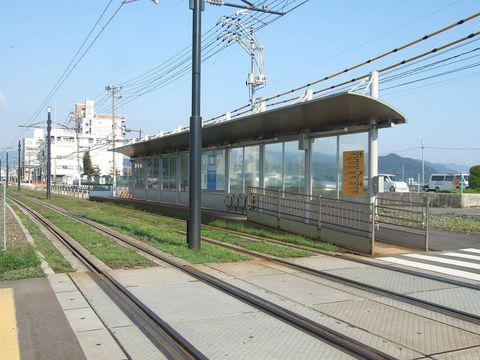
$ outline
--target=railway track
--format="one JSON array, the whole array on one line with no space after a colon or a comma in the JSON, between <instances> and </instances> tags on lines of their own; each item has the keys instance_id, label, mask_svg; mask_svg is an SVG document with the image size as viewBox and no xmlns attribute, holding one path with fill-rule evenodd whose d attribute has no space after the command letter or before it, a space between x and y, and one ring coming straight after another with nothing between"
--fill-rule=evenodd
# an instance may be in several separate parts
<instances>
[{"instance_id":1,"label":"railway track","mask_svg":"<svg viewBox=\"0 0 480 360\"><path fill-rule=\"evenodd\" d=\"M357 358L364 359L394 359L396 358L346 335L334 330L260 297L223 281L192 266L183 264L152 250L148 247L132 241L127 237L120 234L107 227L81 217L64 210L37 200L29 199L50 209L88 225L105 234L138 250L156 258L185 273L221 291L242 301L247 304L260 310L308 334L328 343ZM10 197L11 200L25 208L28 208L28 206Z\"/></svg>"},{"instance_id":2,"label":"railway track","mask_svg":"<svg viewBox=\"0 0 480 360\"><path fill-rule=\"evenodd\" d=\"M111 275L96 264L92 257L82 251L49 222L32 209L20 202L10 197L10 200L23 209L69 249L90 271L95 281L102 289L124 312L155 345L168 359L182 360L191 359L206 360L207 358L196 348L171 327L144 304L124 286Z\"/></svg>"},{"instance_id":3,"label":"railway track","mask_svg":"<svg viewBox=\"0 0 480 360\"><path fill-rule=\"evenodd\" d=\"M480 316L436 303L421 299L394 291L351 279L323 271L300 265L275 257L255 252L219 241L204 237L202 237L202 241L234 251L251 257L269 261L306 273L328 280L336 282L381 296L383 296L452 317L480 325ZM438 281L459 286L465 283L457 281L413 271L399 269L399 272L431 280ZM91 226L99 226L95 222L71 213L63 209L39 201L39 203L65 215L72 217ZM246 239L250 239L263 242L265 238L255 237L238 232L229 230L228 232ZM314 248L303 246L291 246L294 248L312 251ZM466 287L480 290L480 288L467 283ZM288 247L284 242L276 241L272 243ZM375 263L367 261L364 262L360 260L356 262L370 265ZM222 228L205 225L201 226L218 230ZM185 231L173 230L179 234L186 235ZM350 257L340 256L338 257L352 261ZM389 266L380 266L378 267L394 270ZM154 225L156 223L145 220L140 220ZM323 254L326 252L316 251L318 253Z\"/></svg>"},{"instance_id":4,"label":"railway track","mask_svg":"<svg viewBox=\"0 0 480 360\"><path fill-rule=\"evenodd\" d=\"M334 258L346 260L357 263L400 273L435 281L441 282L447 284L471 289L480 291L480 285L475 284L459 280L447 278L446 277L394 266L364 259L359 258L355 256L336 253L332 253L328 251L305 245L294 244L274 239L245 233L221 227L204 224L202 224L202 228L207 229L218 230L238 236L246 240L259 241L272 244L280 245L289 248L308 251ZM132 216L131 219L149 222L149 223L154 224L156 223L145 220L141 220ZM150 213L140 210L133 210L142 214L150 214ZM155 214L160 217L164 217L162 215ZM177 220L180 222L183 220ZM270 229L274 231L276 229Z\"/></svg>"}]
</instances>

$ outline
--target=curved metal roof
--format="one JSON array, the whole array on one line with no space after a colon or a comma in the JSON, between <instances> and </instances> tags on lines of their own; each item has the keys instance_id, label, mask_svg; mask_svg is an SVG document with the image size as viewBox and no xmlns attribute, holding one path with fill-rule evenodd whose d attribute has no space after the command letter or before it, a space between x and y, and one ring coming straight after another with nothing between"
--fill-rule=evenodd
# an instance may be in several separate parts
<instances>
[{"instance_id":1,"label":"curved metal roof","mask_svg":"<svg viewBox=\"0 0 480 360\"><path fill-rule=\"evenodd\" d=\"M369 125L373 119L379 128L388 127L392 124L399 124L406 123L406 117L397 110L380 100L365 95L354 93L342 93L250 115L236 119L205 125L202 129L202 141L203 147L218 146L258 140L265 140L298 134L308 131L318 133L343 129L347 127ZM115 151L130 157L137 157L188 150L189 144L189 130L157 137L116 148Z\"/></svg>"}]
</instances>

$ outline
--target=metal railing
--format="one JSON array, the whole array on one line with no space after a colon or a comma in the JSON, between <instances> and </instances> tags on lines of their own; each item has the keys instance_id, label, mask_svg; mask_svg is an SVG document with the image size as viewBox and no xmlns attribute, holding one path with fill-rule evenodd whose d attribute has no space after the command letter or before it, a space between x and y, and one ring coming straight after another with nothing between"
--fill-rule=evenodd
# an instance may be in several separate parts
<instances>
[{"instance_id":1,"label":"metal railing","mask_svg":"<svg viewBox=\"0 0 480 360\"><path fill-rule=\"evenodd\" d=\"M284 191L250 187L248 195L248 209L277 216L277 217L319 226L326 225L331 225L340 227L347 229L369 233L372 233L372 223L373 205L365 203L347 200L285 192Z\"/></svg>"},{"instance_id":2,"label":"metal railing","mask_svg":"<svg viewBox=\"0 0 480 360\"><path fill-rule=\"evenodd\" d=\"M381 227L382 224L399 226L414 229L428 231L428 201L420 202L414 202L402 200L396 200L383 197L376 197L376 221Z\"/></svg>"},{"instance_id":3,"label":"metal railing","mask_svg":"<svg viewBox=\"0 0 480 360\"><path fill-rule=\"evenodd\" d=\"M92 187L89 185L66 185L60 184L62 185L55 184L57 185L51 185L51 191L56 194L75 197L82 198L89 198L89 194Z\"/></svg>"}]
</instances>

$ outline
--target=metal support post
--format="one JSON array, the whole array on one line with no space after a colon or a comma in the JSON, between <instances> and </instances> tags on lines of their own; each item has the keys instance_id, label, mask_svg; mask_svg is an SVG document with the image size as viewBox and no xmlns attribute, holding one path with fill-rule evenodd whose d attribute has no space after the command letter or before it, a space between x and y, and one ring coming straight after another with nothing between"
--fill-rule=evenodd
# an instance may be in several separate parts
<instances>
[{"instance_id":1,"label":"metal support post","mask_svg":"<svg viewBox=\"0 0 480 360\"><path fill-rule=\"evenodd\" d=\"M47 172L47 187L46 198L49 199L51 198L51 121L51 109L49 106L48 110L47 123Z\"/></svg>"},{"instance_id":2,"label":"metal support post","mask_svg":"<svg viewBox=\"0 0 480 360\"><path fill-rule=\"evenodd\" d=\"M425 145L424 147L424 142L422 139L421 143L422 155L421 153L422 161L422 188L425 184L425 174L424 157L424 151Z\"/></svg>"},{"instance_id":3,"label":"metal support post","mask_svg":"<svg viewBox=\"0 0 480 360\"><path fill-rule=\"evenodd\" d=\"M193 11L192 58L192 115L190 118L190 146L189 150L190 156L189 168L190 166L189 179L189 201L188 244L189 248L199 252L201 245L201 166L202 134L201 99L201 14L203 2L200 0L190 0L190 7Z\"/></svg>"},{"instance_id":4,"label":"metal support post","mask_svg":"<svg viewBox=\"0 0 480 360\"><path fill-rule=\"evenodd\" d=\"M21 181L20 177L21 171L21 141L19 138L18 145L18 158L17 175L17 190L20 191L20 187L21 185L20 181Z\"/></svg>"},{"instance_id":5,"label":"metal support post","mask_svg":"<svg viewBox=\"0 0 480 360\"><path fill-rule=\"evenodd\" d=\"M369 141L368 148L369 152L368 185L368 193L369 203L373 203L375 201L376 195L374 192L374 183L375 179L378 175L378 130L376 125L376 121L373 119L371 124L371 128L369 131ZM379 97L379 92L378 88L379 80L379 76L377 71L373 71L370 75L370 96L377 98Z\"/></svg>"},{"instance_id":6,"label":"metal support post","mask_svg":"<svg viewBox=\"0 0 480 360\"><path fill-rule=\"evenodd\" d=\"M5 178L4 186L3 191L3 251L7 250L6 249L7 237L7 224L6 217L7 219L6 206L6 196L7 178Z\"/></svg>"}]
</instances>

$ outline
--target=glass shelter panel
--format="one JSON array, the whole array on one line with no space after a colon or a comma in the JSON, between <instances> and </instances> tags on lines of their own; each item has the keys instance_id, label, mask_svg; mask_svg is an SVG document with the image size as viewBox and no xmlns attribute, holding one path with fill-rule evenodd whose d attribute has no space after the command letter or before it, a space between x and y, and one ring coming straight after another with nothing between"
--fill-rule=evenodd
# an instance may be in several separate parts
<instances>
[{"instance_id":1,"label":"glass shelter panel","mask_svg":"<svg viewBox=\"0 0 480 360\"><path fill-rule=\"evenodd\" d=\"M217 150L213 151L207 151L202 154L202 174L201 181L202 189L214 191L217 190L219 191L224 190L225 184L225 150Z\"/></svg>"},{"instance_id":2,"label":"glass shelter panel","mask_svg":"<svg viewBox=\"0 0 480 360\"><path fill-rule=\"evenodd\" d=\"M264 167L264 187L269 189L282 190L282 179L283 157L283 143L265 144Z\"/></svg>"},{"instance_id":3,"label":"glass shelter panel","mask_svg":"<svg viewBox=\"0 0 480 360\"><path fill-rule=\"evenodd\" d=\"M369 164L368 155L368 133L364 132L362 133L357 133L353 134L343 135L339 137L339 178L340 196L345 197L343 193L343 156L344 152L351 151L364 151L364 173L363 177L364 183L364 194L361 198L367 197L368 183L368 162Z\"/></svg>"},{"instance_id":4,"label":"glass shelter panel","mask_svg":"<svg viewBox=\"0 0 480 360\"><path fill-rule=\"evenodd\" d=\"M305 150L298 150L298 141L292 141L288 142L285 142L284 149L284 191L289 192L300 193L304 193L305 187L305 181L304 177L305 173Z\"/></svg>"},{"instance_id":5,"label":"glass shelter panel","mask_svg":"<svg viewBox=\"0 0 480 360\"><path fill-rule=\"evenodd\" d=\"M245 147L244 152L244 183L245 187L244 192L248 192L247 191L249 187L259 187L259 169L260 171L259 164L260 164L259 159L259 152L260 148L257 144L256 146Z\"/></svg>"},{"instance_id":6,"label":"glass shelter panel","mask_svg":"<svg viewBox=\"0 0 480 360\"><path fill-rule=\"evenodd\" d=\"M229 183L230 187L229 191L233 193L238 193L243 192L243 164L244 166L243 152L244 148L235 148L229 150Z\"/></svg>"},{"instance_id":7,"label":"glass shelter panel","mask_svg":"<svg viewBox=\"0 0 480 360\"><path fill-rule=\"evenodd\" d=\"M169 190L177 190L177 157L175 156L171 156L169 157L170 167L169 165L170 175Z\"/></svg>"},{"instance_id":8,"label":"glass shelter panel","mask_svg":"<svg viewBox=\"0 0 480 360\"><path fill-rule=\"evenodd\" d=\"M180 160L180 191L188 191L189 171L189 158L187 154L182 154Z\"/></svg>"},{"instance_id":9,"label":"glass shelter panel","mask_svg":"<svg viewBox=\"0 0 480 360\"><path fill-rule=\"evenodd\" d=\"M144 160L142 159L136 159L135 162L135 166L134 170L135 174L135 188L138 189L145 189L144 170Z\"/></svg>"},{"instance_id":10,"label":"glass shelter panel","mask_svg":"<svg viewBox=\"0 0 480 360\"><path fill-rule=\"evenodd\" d=\"M162 183L161 189L164 190L168 190L169 188L169 184L170 180L169 175L170 177L169 164L169 158L167 157L162 157L161 159L162 179L161 185Z\"/></svg>"},{"instance_id":11,"label":"glass shelter panel","mask_svg":"<svg viewBox=\"0 0 480 360\"><path fill-rule=\"evenodd\" d=\"M337 174L337 136L332 137L318 138L314 139L312 146L312 191L314 195L321 195L327 197L336 198Z\"/></svg>"}]
</instances>

